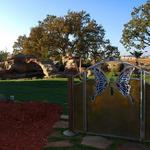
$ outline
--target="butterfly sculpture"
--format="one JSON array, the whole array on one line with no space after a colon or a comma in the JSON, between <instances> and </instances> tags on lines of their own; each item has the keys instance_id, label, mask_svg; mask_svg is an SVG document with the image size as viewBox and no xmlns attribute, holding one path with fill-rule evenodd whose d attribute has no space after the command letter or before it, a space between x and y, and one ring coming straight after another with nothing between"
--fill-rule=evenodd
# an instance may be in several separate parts
<instances>
[{"instance_id":1,"label":"butterfly sculpture","mask_svg":"<svg viewBox=\"0 0 150 150\"><path fill-rule=\"evenodd\" d=\"M125 68L120 74L115 83L117 88L123 96L128 96L131 102L133 103L132 96L131 98L130 92L131 86L129 84L129 80L130 82L131 75L134 70L134 67L130 66L130 67ZM101 95L106 88L109 84L107 80L106 76L103 71L99 68L95 67L96 68L92 68L92 71L95 77L96 85L95 93L93 98L91 99L95 100L95 98L97 95Z\"/></svg>"},{"instance_id":2,"label":"butterfly sculpture","mask_svg":"<svg viewBox=\"0 0 150 150\"><path fill-rule=\"evenodd\" d=\"M108 82L103 71L101 69L94 67L96 68L92 68L93 73L94 73L96 84L96 90L94 96L94 100L97 95L101 95L102 93L108 85Z\"/></svg>"}]
</instances>

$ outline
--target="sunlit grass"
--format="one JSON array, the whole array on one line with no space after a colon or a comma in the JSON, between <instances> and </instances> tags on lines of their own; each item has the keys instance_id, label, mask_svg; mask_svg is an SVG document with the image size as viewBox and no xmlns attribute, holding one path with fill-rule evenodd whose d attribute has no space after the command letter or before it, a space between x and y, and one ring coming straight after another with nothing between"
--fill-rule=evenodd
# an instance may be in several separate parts
<instances>
[{"instance_id":1,"label":"sunlit grass","mask_svg":"<svg viewBox=\"0 0 150 150\"><path fill-rule=\"evenodd\" d=\"M9 98L11 94L12 95L15 97L15 101L22 101L20 102L27 101L40 101L52 103L57 103L62 105L66 114L67 110L67 79L65 78L51 78L53 79L41 80L43 79L25 80L1 80L0 83L0 94L3 95Z\"/></svg>"}]
</instances>

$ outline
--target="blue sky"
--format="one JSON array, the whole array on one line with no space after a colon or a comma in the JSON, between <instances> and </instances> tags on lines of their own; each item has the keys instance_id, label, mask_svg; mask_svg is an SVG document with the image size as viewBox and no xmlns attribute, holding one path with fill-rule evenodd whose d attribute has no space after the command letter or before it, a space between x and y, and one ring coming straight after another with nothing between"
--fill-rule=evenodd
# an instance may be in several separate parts
<instances>
[{"instance_id":1,"label":"blue sky","mask_svg":"<svg viewBox=\"0 0 150 150\"><path fill-rule=\"evenodd\" d=\"M51 15L62 16L66 14L68 10L78 11L83 10L90 14L91 18L96 20L97 23L102 25L106 32L106 38L110 39L112 45L117 46L119 49L122 55L128 54L120 43L119 41L121 37L124 24L128 22L131 18L131 12L133 9L133 7L137 7L142 4L146 3L146 0L1 0L0 5L0 50L6 49L12 53L12 45L19 35L23 35L25 34L28 36L30 29L38 24L38 21L41 21L45 18L47 14Z\"/></svg>"}]
</instances>

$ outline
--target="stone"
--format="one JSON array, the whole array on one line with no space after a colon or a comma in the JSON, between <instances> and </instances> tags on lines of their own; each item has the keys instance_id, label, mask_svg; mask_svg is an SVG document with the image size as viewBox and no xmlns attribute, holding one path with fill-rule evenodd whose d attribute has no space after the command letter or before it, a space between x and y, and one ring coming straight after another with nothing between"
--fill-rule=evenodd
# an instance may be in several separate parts
<instances>
[{"instance_id":1,"label":"stone","mask_svg":"<svg viewBox=\"0 0 150 150\"><path fill-rule=\"evenodd\" d=\"M69 118L69 116L67 115L61 115L60 118L62 120L68 120Z\"/></svg>"},{"instance_id":2,"label":"stone","mask_svg":"<svg viewBox=\"0 0 150 150\"><path fill-rule=\"evenodd\" d=\"M56 122L53 126L53 128L68 128L68 121L60 121Z\"/></svg>"},{"instance_id":3,"label":"stone","mask_svg":"<svg viewBox=\"0 0 150 150\"><path fill-rule=\"evenodd\" d=\"M44 147L44 148L53 147L72 147L73 145L67 140L62 140L62 141L48 142Z\"/></svg>"},{"instance_id":4,"label":"stone","mask_svg":"<svg viewBox=\"0 0 150 150\"><path fill-rule=\"evenodd\" d=\"M149 146L149 148L144 146L144 145L139 143L133 142L129 142L124 144L119 146L118 149L119 150L149 150L150 148Z\"/></svg>"},{"instance_id":5,"label":"stone","mask_svg":"<svg viewBox=\"0 0 150 150\"><path fill-rule=\"evenodd\" d=\"M0 69L0 78L3 79L11 79L26 78L30 78L35 77L40 78L47 77L49 76L47 70L44 65L33 56L31 55L18 54L16 55L4 62L4 67L1 71Z\"/></svg>"},{"instance_id":6,"label":"stone","mask_svg":"<svg viewBox=\"0 0 150 150\"><path fill-rule=\"evenodd\" d=\"M54 73L57 73L58 71L58 70L55 66L54 64L43 64L47 70L48 74L50 75Z\"/></svg>"},{"instance_id":7,"label":"stone","mask_svg":"<svg viewBox=\"0 0 150 150\"><path fill-rule=\"evenodd\" d=\"M63 136L64 135L68 137L72 137L77 135L79 133L69 130L70 129L66 130L63 132Z\"/></svg>"},{"instance_id":8,"label":"stone","mask_svg":"<svg viewBox=\"0 0 150 150\"><path fill-rule=\"evenodd\" d=\"M96 148L103 149L107 149L112 143L112 141L100 136L87 136L83 137L83 139L81 143L83 145L84 145Z\"/></svg>"}]
</instances>

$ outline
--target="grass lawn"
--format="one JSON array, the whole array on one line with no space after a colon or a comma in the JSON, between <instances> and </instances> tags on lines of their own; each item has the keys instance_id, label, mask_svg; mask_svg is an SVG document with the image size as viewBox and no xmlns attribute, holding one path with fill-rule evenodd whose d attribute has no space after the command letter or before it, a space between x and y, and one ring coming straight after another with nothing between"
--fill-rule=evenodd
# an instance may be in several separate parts
<instances>
[{"instance_id":1,"label":"grass lawn","mask_svg":"<svg viewBox=\"0 0 150 150\"><path fill-rule=\"evenodd\" d=\"M69 140L69 142L73 144L73 146L72 147L64 148L66 147L62 148L64 147L58 148L60 147L55 148L51 147L49 148L45 148L41 150L61 150L59 149L64 150L103 150L101 149L96 148L83 145L81 145L81 143L83 136L85 136L84 134L80 134L76 136L72 137L67 137L62 134L60 137L49 137L48 140L50 142L54 141ZM118 145L125 143L125 141L117 139L113 140L114 139L109 139L113 141L112 145L108 148L105 150L118 150ZM62 128L62 130L61 133L63 130Z\"/></svg>"},{"instance_id":2,"label":"grass lawn","mask_svg":"<svg viewBox=\"0 0 150 150\"><path fill-rule=\"evenodd\" d=\"M44 80L40 79L28 80L0 80L0 95L3 95L9 98L11 96L9 95L14 95L16 101L40 101L52 103L56 103L62 105L64 109L64 113L67 114L68 110L67 111L68 104L67 106L68 101L67 96L68 92L67 85L67 79L63 78L51 78L53 79L48 79ZM42 150L60 150L58 149L67 150L98 150L95 148L93 148L81 145L82 134L77 135L79 136L71 137L66 137L62 135L63 136L57 137L49 138L49 141L68 140L73 144L73 147L69 148L46 148ZM118 150L118 145L128 142L125 140L113 139L113 144L106 150Z\"/></svg>"},{"instance_id":3,"label":"grass lawn","mask_svg":"<svg viewBox=\"0 0 150 150\"><path fill-rule=\"evenodd\" d=\"M9 98L11 96L9 95L14 95L16 101L40 101L53 103L57 103L62 105L64 109L64 112L66 115L67 111L67 78L51 78L53 79L49 79L43 80L45 79L24 80L0 80L0 94L5 96Z\"/></svg>"}]
</instances>

